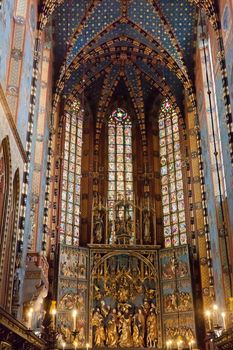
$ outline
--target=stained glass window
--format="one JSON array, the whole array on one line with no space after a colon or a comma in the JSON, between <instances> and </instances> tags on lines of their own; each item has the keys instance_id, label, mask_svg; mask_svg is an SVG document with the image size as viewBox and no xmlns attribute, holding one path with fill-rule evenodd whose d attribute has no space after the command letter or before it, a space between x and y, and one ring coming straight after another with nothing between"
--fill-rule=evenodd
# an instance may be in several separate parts
<instances>
[{"instance_id":1,"label":"stained glass window","mask_svg":"<svg viewBox=\"0 0 233 350\"><path fill-rule=\"evenodd\" d=\"M187 243L187 237L186 232L184 195L183 188L181 155L180 148L180 143L178 123L178 116L167 99L162 105L159 117L159 129L160 151L161 174L162 190L163 221L164 231L165 247L169 247L181 245Z\"/></svg>"},{"instance_id":2,"label":"stained glass window","mask_svg":"<svg viewBox=\"0 0 233 350\"><path fill-rule=\"evenodd\" d=\"M70 111L65 114L64 131L64 144L62 174L62 196L61 211L60 234L60 241L66 244L79 245L80 208L80 193L81 171L82 138L83 121L79 103L77 102L72 105Z\"/></svg>"},{"instance_id":3,"label":"stained glass window","mask_svg":"<svg viewBox=\"0 0 233 350\"><path fill-rule=\"evenodd\" d=\"M114 215L113 206L120 199L126 199L133 200L133 176L132 153L132 125L131 120L127 113L122 108L117 108L110 116L108 124L108 204L110 209L109 212L109 219L113 221Z\"/></svg>"}]
</instances>

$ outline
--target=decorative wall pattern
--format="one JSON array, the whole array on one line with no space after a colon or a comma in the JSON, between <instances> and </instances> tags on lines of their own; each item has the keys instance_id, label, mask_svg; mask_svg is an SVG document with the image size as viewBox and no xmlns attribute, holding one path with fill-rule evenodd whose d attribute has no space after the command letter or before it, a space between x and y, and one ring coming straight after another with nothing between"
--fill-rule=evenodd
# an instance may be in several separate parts
<instances>
[{"instance_id":1,"label":"decorative wall pattern","mask_svg":"<svg viewBox=\"0 0 233 350\"><path fill-rule=\"evenodd\" d=\"M160 149L161 174L162 190L163 217L164 231L165 247L169 247L182 245L187 243L185 216L185 210L182 171L182 165L180 147L180 141L178 119L177 115L168 101L166 100L162 105L159 117L159 127Z\"/></svg>"},{"instance_id":2,"label":"decorative wall pattern","mask_svg":"<svg viewBox=\"0 0 233 350\"><path fill-rule=\"evenodd\" d=\"M21 71L24 57L25 50L24 52L25 35L27 23L27 12L28 2L24 0L16 1L14 17L12 25L12 33L11 52L9 62L9 66L7 82L7 97L10 109L14 117L16 118L16 114L19 94L19 89L20 83L22 78L25 78ZM26 129L25 125L22 129ZM29 49L26 46L25 49ZM27 115L24 117L27 118Z\"/></svg>"},{"instance_id":3,"label":"decorative wall pattern","mask_svg":"<svg viewBox=\"0 0 233 350\"><path fill-rule=\"evenodd\" d=\"M0 39L0 82L4 88L6 86L7 70L7 61L9 57L10 47L11 27L14 7L15 1L9 0L4 0L1 5L0 10L0 32L2 33Z\"/></svg>"},{"instance_id":4,"label":"decorative wall pattern","mask_svg":"<svg viewBox=\"0 0 233 350\"><path fill-rule=\"evenodd\" d=\"M31 37L31 34L28 30L25 36L24 58L22 66L22 70L21 72L23 79L21 79L19 87L19 101L17 115L17 126L20 133L21 139L25 148L26 142L27 130L29 110L30 110L30 92L32 79L33 69L33 58L34 38Z\"/></svg>"}]
</instances>

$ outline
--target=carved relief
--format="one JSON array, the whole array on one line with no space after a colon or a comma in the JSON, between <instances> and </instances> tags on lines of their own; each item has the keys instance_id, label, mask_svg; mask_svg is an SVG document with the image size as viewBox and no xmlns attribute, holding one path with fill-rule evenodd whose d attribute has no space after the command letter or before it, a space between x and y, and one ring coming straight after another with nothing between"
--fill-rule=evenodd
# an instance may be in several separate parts
<instances>
[{"instance_id":1,"label":"carved relief","mask_svg":"<svg viewBox=\"0 0 233 350\"><path fill-rule=\"evenodd\" d=\"M157 347L160 325L159 327L158 315L160 311L157 275L157 269L156 254L153 252L146 253L140 257L132 256L127 253L123 253L118 255L113 255L104 260L104 254L98 253L93 253L93 270L92 274L93 296L91 319L92 332L93 334L92 339L94 347L104 347L102 346L127 348L134 347Z\"/></svg>"}]
</instances>

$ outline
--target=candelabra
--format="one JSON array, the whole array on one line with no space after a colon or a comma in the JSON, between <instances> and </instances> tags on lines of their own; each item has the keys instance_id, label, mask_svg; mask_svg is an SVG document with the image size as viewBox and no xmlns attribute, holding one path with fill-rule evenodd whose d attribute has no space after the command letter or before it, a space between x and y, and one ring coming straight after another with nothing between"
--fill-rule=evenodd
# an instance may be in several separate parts
<instances>
[{"instance_id":1,"label":"candelabra","mask_svg":"<svg viewBox=\"0 0 233 350\"><path fill-rule=\"evenodd\" d=\"M229 319L226 317L231 315L230 314L226 312L219 309L218 305L214 304L211 309L205 311L206 320L207 336L206 340L209 344L210 341L213 344L218 341L222 338L228 333L229 323Z\"/></svg>"}]
</instances>

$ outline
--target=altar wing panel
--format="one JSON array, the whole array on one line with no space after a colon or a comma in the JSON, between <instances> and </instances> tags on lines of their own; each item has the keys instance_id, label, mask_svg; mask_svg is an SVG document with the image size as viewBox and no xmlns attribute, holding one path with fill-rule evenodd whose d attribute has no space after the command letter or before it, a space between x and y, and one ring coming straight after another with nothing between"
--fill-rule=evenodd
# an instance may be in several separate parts
<instances>
[{"instance_id":1,"label":"altar wing panel","mask_svg":"<svg viewBox=\"0 0 233 350\"><path fill-rule=\"evenodd\" d=\"M73 344L74 341L77 341L79 347L86 347L87 339L88 297L88 280L89 272L88 268L89 254L89 250L85 248L79 248L75 246L69 246L61 244L59 252L59 271L57 291L57 323L58 331L60 334L60 344L65 339L67 344ZM75 309L77 312L76 316L73 314Z\"/></svg>"},{"instance_id":2,"label":"altar wing panel","mask_svg":"<svg viewBox=\"0 0 233 350\"><path fill-rule=\"evenodd\" d=\"M188 246L176 247L178 248L160 250L159 253L160 280L161 286L161 298L163 326L163 331L164 343L171 340L176 346L178 341L182 341L182 346L188 348L192 342L196 339L195 321L192 284L190 269L189 251Z\"/></svg>"}]
</instances>

